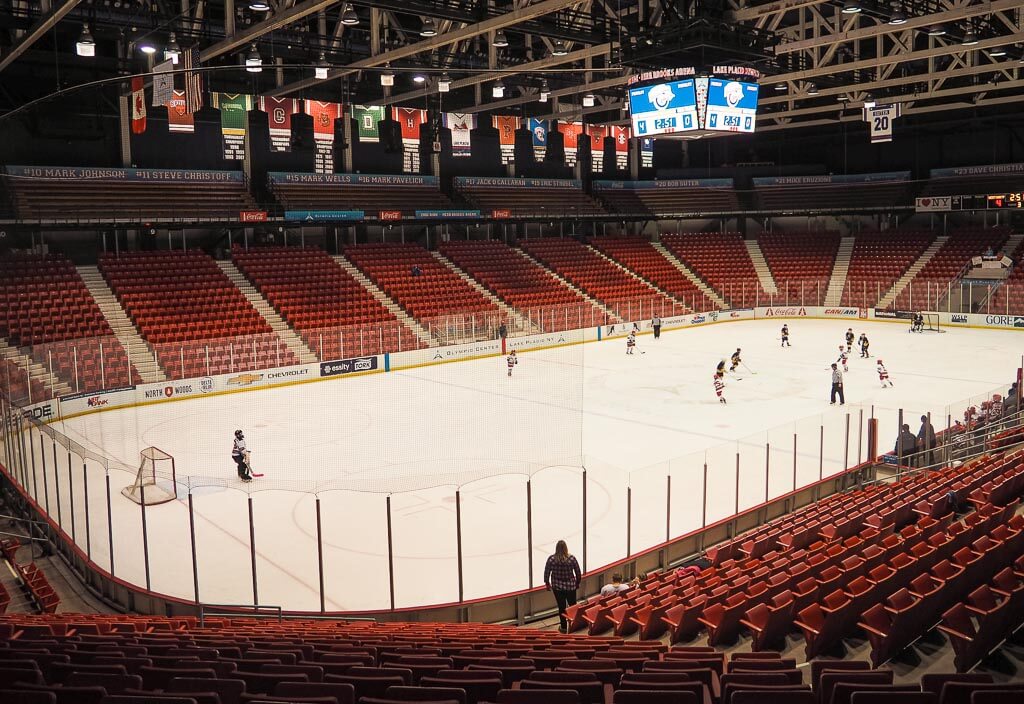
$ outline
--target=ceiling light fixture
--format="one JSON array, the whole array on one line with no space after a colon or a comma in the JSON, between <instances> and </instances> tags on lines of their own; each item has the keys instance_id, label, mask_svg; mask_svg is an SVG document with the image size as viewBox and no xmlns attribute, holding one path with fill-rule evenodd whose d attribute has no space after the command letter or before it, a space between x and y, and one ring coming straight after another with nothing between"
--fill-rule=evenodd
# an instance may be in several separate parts
<instances>
[{"instance_id":1,"label":"ceiling light fixture","mask_svg":"<svg viewBox=\"0 0 1024 704\"><path fill-rule=\"evenodd\" d=\"M806 89L807 95L811 96L815 96L819 94L816 84L813 82L808 82Z\"/></svg>"},{"instance_id":2,"label":"ceiling light fixture","mask_svg":"<svg viewBox=\"0 0 1024 704\"><path fill-rule=\"evenodd\" d=\"M928 36L933 37L939 37L944 36L946 32L945 27L941 24L933 25L928 28L927 31Z\"/></svg>"},{"instance_id":3,"label":"ceiling light fixture","mask_svg":"<svg viewBox=\"0 0 1024 704\"><path fill-rule=\"evenodd\" d=\"M568 51L565 44L562 40L558 39L553 44L551 52L552 56L564 56L568 54Z\"/></svg>"},{"instance_id":4,"label":"ceiling light fixture","mask_svg":"<svg viewBox=\"0 0 1024 704\"><path fill-rule=\"evenodd\" d=\"M989 56L994 58L1006 56L1007 52L1004 47L995 47L989 51Z\"/></svg>"},{"instance_id":5,"label":"ceiling light fixture","mask_svg":"<svg viewBox=\"0 0 1024 704\"><path fill-rule=\"evenodd\" d=\"M497 48L501 48L509 46L509 42L506 35L503 30L498 30L495 34L492 43L493 46Z\"/></svg>"},{"instance_id":6,"label":"ceiling light fixture","mask_svg":"<svg viewBox=\"0 0 1024 704\"><path fill-rule=\"evenodd\" d=\"M351 5L346 5L346 7L342 14L341 23L346 26L353 26L359 24L359 18L355 11Z\"/></svg>"},{"instance_id":7,"label":"ceiling light fixture","mask_svg":"<svg viewBox=\"0 0 1024 704\"><path fill-rule=\"evenodd\" d=\"M147 35L137 40L137 47L143 54L149 55L156 54L157 48L153 38Z\"/></svg>"},{"instance_id":8,"label":"ceiling light fixture","mask_svg":"<svg viewBox=\"0 0 1024 704\"><path fill-rule=\"evenodd\" d=\"M859 13L863 10L860 4L857 0L844 0L842 8L842 14L854 14Z\"/></svg>"},{"instance_id":9,"label":"ceiling light fixture","mask_svg":"<svg viewBox=\"0 0 1024 704\"><path fill-rule=\"evenodd\" d=\"M888 21L888 24L893 25L902 25L907 23L907 17L904 11L896 5L893 10Z\"/></svg>"},{"instance_id":10,"label":"ceiling light fixture","mask_svg":"<svg viewBox=\"0 0 1024 704\"><path fill-rule=\"evenodd\" d=\"M78 56L87 57L95 57L95 41L89 29L88 24L83 24L83 29L76 43L76 52Z\"/></svg>"},{"instance_id":11,"label":"ceiling light fixture","mask_svg":"<svg viewBox=\"0 0 1024 704\"><path fill-rule=\"evenodd\" d=\"M261 58L255 43L253 43L245 61L246 71L252 73L258 73L262 71L262 58Z\"/></svg>"},{"instance_id":12,"label":"ceiling light fixture","mask_svg":"<svg viewBox=\"0 0 1024 704\"><path fill-rule=\"evenodd\" d=\"M503 82L499 79L492 85L492 98L502 98L504 95L505 87Z\"/></svg>"},{"instance_id":13,"label":"ceiling light fixture","mask_svg":"<svg viewBox=\"0 0 1024 704\"><path fill-rule=\"evenodd\" d=\"M390 87L394 85L395 75L393 71L388 66L380 75L380 83L382 87Z\"/></svg>"},{"instance_id":14,"label":"ceiling light fixture","mask_svg":"<svg viewBox=\"0 0 1024 704\"><path fill-rule=\"evenodd\" d=\"M438 91L443 93L450 92L451 88L451 79L447 72L443 73L438 81Z\"/></svg>"},{"instance_id":15,"label":"ceiling light fixture","mask_svg":"<svg viewBox=\"0 0 1024 704\"><path fill-rule=\"evenodd\" d=\"M587 108L594 107L595 103L595 97L593 93L587 93L583 95L582 102L583 107Z\"/></svg>"},{"instance_id":16,"label":"ceiling light fixture","mask_svg":"<svg viewBox=\"0 0 1024 704\"><path fill-rule=\"evenodd\" d=\"M421 26L420 35L424 37L431 37L437 35L437 29L435 21L430 17L426 17L423 21Z\"/></svg>"},{"instance_id":17,"label":"ceiling light fixture","mask_svg":"<svg viewBox=\"0 0 1024 704\"><path fill-rule=\"evenodd\" d=\"M181 51L174 32L170 32L168 39L168 44L164 51L164 60L170 59L174 65L177 65L179 61Z\"/></svg>"},{"instance_id":18,"label":"ceiling light fixture","mask_svg":"<svg viewBox=\"0 0 1024 704\"><path fill-rule=\"evenodd\" d=\"M978 44L978 38L976 34L973 30L969 29L964 35L961 44L964 46L972 46Z\"/></svg>"},{"instance_id":19,"label":"ceiling light fixture","mask_svg":"<svg viewBox=\"0 0 1024 704\"><path fill-rule=\"evenodd\" d=\"M261 12L269 11L271 9L269 3L264 0L250 0L249 4L249 8L254 11Z\"/></svg>"},{"instance_id":20,"label":"ceiling light fixture","mask_svg":"<svg viewBox=\"0 0 1024 704\"><path fill-rule=\"evenodd\" d=\"M422 84L426 82L426 76L422 74L415 74L412 79L414 83L418 84Z\"/></svg>"},{"instance_id":21,"label":"ceiling light fixture","mask_svg":"<svg viewBox=\"0 0 1024 704\"><path fill-rule=\"evenodd\" d=\"M541 83L540 90L540 96L539 100L541 103L545 103L548 101L550 94L550 89L547 81L544 78Z\"/></svg>"},{"instance_id":22,"label":"ceiling light fixture","mask_svg":"<svg viewBox=\"0 0 1024 704\"><path fill-rule=\"evenodd\" d=\"M318 60L315 66L315 77L320 80L327 80L330 66L326 60L325 53L321 52Z\"/></svg>"},{"instance_id":23,"label":"ceiling light fixture","mask_svg":"<svg viewBox=\"0 0 1024 704\"><path fill-rule=\"evenodd\" d=\"M781 82L774 85L774 90L780 92L784 92L788 90L788 86L785 82Z\"/></svg>"}]
</instances>

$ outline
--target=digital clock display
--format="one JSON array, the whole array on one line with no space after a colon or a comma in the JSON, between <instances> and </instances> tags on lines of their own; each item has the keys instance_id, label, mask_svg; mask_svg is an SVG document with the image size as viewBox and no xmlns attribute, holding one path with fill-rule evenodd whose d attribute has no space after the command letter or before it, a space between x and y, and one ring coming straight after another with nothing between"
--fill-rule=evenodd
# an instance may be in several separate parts
<instances>
[{"instance_id":1,"label":"digital clock display","mask_svg":"<svg viewBox=\"0 0 1024 704\"><path fill-rule=\"evenodd\" d=\"M758 84L715 78L711 78L708 83L706 129L720 131L745 132L754 132L758 97Z\"/></svg>"},{"instance_id":2,"label":"digital clock display","mask_svg":"<svg viewBox=\"0 0 1024 704\"><path fill-rule=\"evenodd\" d=\"M694 130L698 128L696 93L693 79L631 89L629 95L633 132L636 137L645 137Z\"/></svg>"}]
</instances>

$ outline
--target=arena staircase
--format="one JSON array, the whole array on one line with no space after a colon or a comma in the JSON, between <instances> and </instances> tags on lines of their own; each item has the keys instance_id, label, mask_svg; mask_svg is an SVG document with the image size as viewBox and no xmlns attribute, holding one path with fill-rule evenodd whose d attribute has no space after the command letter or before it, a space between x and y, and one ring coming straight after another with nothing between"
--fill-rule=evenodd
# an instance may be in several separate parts
<instances>
[{"instance_id":1,"label":"arena staircase","mask_svg":"<svg viewBox=\"0 0 1024 704\"><path fill-rule=\"evenodd\" d=\"M44 365L33 360L31 356L23 353L17 348L11 345L7 339L0 337L0 359L6 360L27 371L30 379L38 382L51 391L54 396L59 396L73 393L71 386L49 371ZM42 399L33 399L34 402Z\"/></svg>"},{"instance_id":2,"label":"arena staircase","mask_svg":"<svg viewBox=\"0 0 1024 704\"><path fill-rule=\"evenodd\" d=\"M949 236L939 236L932 243L900 278L896 281L892 287L877 304L878 308L890 307L897 297L944 245L949 240Z\"/></svg>"},{"instance_id":3,"label":"arena staircase","mask_svg":"<svg viewBox=\"0 0 1024 704\"><path fill-rule=\"evenodd\" d=\"M362 271L342 255L332 255L332 259L371 293L373 297L383 304L393 315L415 333L420 340L429 347L437 347L439 343L421 324L412 317L400 306L371 281Z\"/></svg>"},{"instance_id":4,"label":"arena staircase","mask_svg":"<svg viewBox=\"0 0 1024 704\"><path fill-rule=\"evenodd\" d=\"M160 366L154 351L142 337L132 321L128 317L104 278L97 266L78 266L77 271L121 345L129 354L129 361L138 372L144 382L151 383L168 380L167 375Z\"/></svg>"},{"instance_id":5,"label":"arena staircase","mask_svg":"<svg viewBox=\"0 0 1024 704\"><path fill-rule=\"evenodd\" d=\"M721 309L725 309L729 307L723 298L700 277L670 252L659 242L652 242L653 247L663 255L669 262L683 273L691 282L695 284L702 293L714 302L716 306Z\"/></svg>"},{"instance_id":6,"label":"arena staircase","mask_svg":"<svg viewBox=\"0 0 1024 704\"><path fill-rule=\"evenodd\" d=\"M778 289L773 276L757 240L755 239L745 239L744 242L752 263L756 272L760 283L763 290L770 295L778 295Z\"/></svg>"},{"instance_id":7,"label":"arena staircase","mask_svg":"<svg viewBox=\"0 0 1024 704\"><path fill-rule=\"evenodd\" d=\"M856 237L843 237L840 242L829 283L824 302L825 306L836 306L840 305L843 291L845 287Z\"/></svg>"},{"instance_id":8,"label":"arena staircase","mask_svg":"<svg viewBox=\"0 0 1024 704\"><path fill-rule=\"evenodd\" d=\"M521 249L514 248L514 251L545 271L562 285L572 290L605 313L610 320L621 321L621 318L610 308L601 302L550 269L540 261Z\"/></svg>"},{"instance_id":9,"label":"arena staircase","mask_svg":"<svg viewBox=\"0 0 1024 704\"><path fill-rule=\"evenodd\" d=\"M317 362L317 356L284 320L266 299L245 277L237 268L232 261L217 261L218 266L267 322L278 336L303 364L309 364Z\"/></svg>"},{"instance_id":10,"label":"arena staircase","mask_svg":"<svg viewBox=\"0 0 1024 704\"><path fill-rule=\"evenodd\" d=\"M432 251L432 256L445 266L457 274L473 288L478 291L505 313L514 324L514 329L527 334L534 334L542 331L532 323L460 268L453 262L437 251Z\"/></svg>"}]
</instances>

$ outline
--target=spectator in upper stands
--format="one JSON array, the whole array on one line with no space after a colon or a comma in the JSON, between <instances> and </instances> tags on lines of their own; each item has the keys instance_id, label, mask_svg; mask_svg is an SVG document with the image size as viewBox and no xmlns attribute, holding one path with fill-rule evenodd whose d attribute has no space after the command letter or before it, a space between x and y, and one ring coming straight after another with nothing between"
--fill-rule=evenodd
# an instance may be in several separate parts
<instances>
[{"instance_id":1,"label":"spectator in upper stands","mask_svg":"<svg viewBox=\"0 0 1024 704\"><path fill-rule=\"evenodd\" d=\"M934 450L936 443L936 438L935 431L927 415L921 415L921 425L916 440L917 448L919 452L918 465L922 467L929 466L933 463Z\"/></svg>"},{"instance_id":2,"label":"spectator in upper stands","mask_svg":"<svg viewBox=\"0 0 1024 704\"><path fill-rule=\"evenodd\" d=\"M898 458L899 464L904 465L913 466L912 462L917 443L917 439L910 430L909 424L903 424L894 448L894 452Z\"/></svg>"},{"instance_id":3,"label":"spectator in upper stands","mask_svg":"<svg viewBox=\"0 0 1024 704\"><path fill-rule=\"evenodd\" d=\"M556 544L555 552L547 558L544 573L544 581L547 588L551 590L555 598L558 609L560 622L560 632L565 633L568 629L568 620L565 613L568 606L577 603L577 591L582 577L581 572L577 559L569 553L566 542L560 539Z\"/></svg>"},{"instance_id":4,"label":"spectator in upper stands","mask_svg":"<svg viewBox=\"0 0 1024 704\"><path fill-rule=\"evenodd\" d=\"M421 276L422 272L419 266L415 264L414 264L411 269L411 274L413 277L417 277Z\"/></svg>"},{"instance_id":5,"label":"spectator in upper stands","mask_svg":"<svg viewBox=\"0 0 1024 704\"><path fill-rule=\"evenodd\" d=\"M600 596L606 596L617 593L625 592L639 584L639 579L635 579L629 582L624 582L621 573L614 573L612 577L612 582L603 586L600 592Z\"/></svg>"}]
</instances>

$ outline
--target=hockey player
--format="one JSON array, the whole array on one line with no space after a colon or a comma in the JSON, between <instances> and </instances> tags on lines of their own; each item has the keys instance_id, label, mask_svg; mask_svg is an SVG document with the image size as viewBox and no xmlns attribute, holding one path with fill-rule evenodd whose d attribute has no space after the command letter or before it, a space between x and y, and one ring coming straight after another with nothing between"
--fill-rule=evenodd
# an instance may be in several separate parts
<instances>
[{"instance_id":1,"label":"hockey player","mask_svg":"<svg viewBox=\"0 0 1024 704\"><path fill-rule=\"evenodd\" d=\"M870 358L869 349L870 343L868 338L865 333L861 333L860 337L858 339L858 345L860 348L861 355L860 353L861 358Z\"/></svg>"},{"instance_id":2,"label":"hockey player","mask_svg":"<svg viewBox=\"0 0 1024 704\"><path fill-rule=\"evenodd\" d=\"M512 350L507 358L507 371L508 377L512 376L513 367L518 364L518 359L515 350Z\"/></svg>"},{"instance_id":3,"label":"hockey player","mask_svg":"<svg viewBox=\"0 0 1024 704\"><path fill-rule=\"evenodd\" d=\"M855 337L855 335L851 328L848 328L845 334L846 345L846 349L847 353L851 353L853 344Z\"/></svg>"},{"instance_id":4,"label":"hockey player","mask_svg":"<svg viewBox=\"0 0 1024 704\"><path fill-rule=\"evenodd\" d=\"M724 377L724 373L720 368L715 374L713 380L716 394L721 404L726 404L727 402L723 394L725 386Z\"/></svg>"},{"instance_id":5,"label":"hockey player","mask_svg":"<svg viewBox=\"0 0 1024 704\"><path fill-rule=\"evenodd\" d=\"M742 349L738 348L731 356L730 361L731 361L730 372L734 372L742 361L741 356L741 350Z\"/></svg>"},{"instance_id":6,"label":"hockey player","mask_svg":"<svg viewBox=\"0 0 1024 704\"><path fill-rule=\"evenodd\" d=\"M847 350L842 346L844 345L839 345L838 349L839 353L839 356L836 361L837 364L841 364L844 372L848 372L848 359Z\"/></svg>"},{"instance_id":7,"label":"hockey player","mask_svg":"<svg viewBox=\"0 0 1024 704\"><path fill-rule=\"evenodd\" d=\"M880 382L883 388L887 386L892 387L893 385L889 377L889 374L886 369L882 360L878 358L876 369L878 373Z\"/></svg>"},{"instance_id":8,"label":"hockey player","mask_svg":"<svg viewBox=\"0 0 1024 704\"><path fill-rule=\"evenodd\" d=\"M791 346L789 342L789 333L788 324L783 324L781 331L781 346L787 347Z\"/></svg>"},{"instance_id":9,"label":"hockey player","mask_svg":"<svg viewBox=\"0 0 1024 704\"><path fill-rule=\"evenodd\" d=\"M636 335L635 331L631 331L628 336L626 342L627 350L627 354L632 355L636 344Z\"/></svg>"},{"instance_id":10,"label":"hockey player","mask_svg":"<svg viewBox=\"0 0 1024 704\"><path fill-rule=\"evenodd\" d=\"M725 367L726 363L724 359L717 364L716 369L716 375L724 375L725 371Z\"/></svg>"},{"instance_id":11,"label":"hockey player","mask_svg":"<svg viewBox=\"0 0 1024 704\"><path fill-rule=\"evenodd\" d=\"M249 466L249 452L246 446L243 431L239 429L235 431L232 453L232 459L236 462L238 477L244 481L252 481L251 470Z\"/></svg>"}]
</instances>

